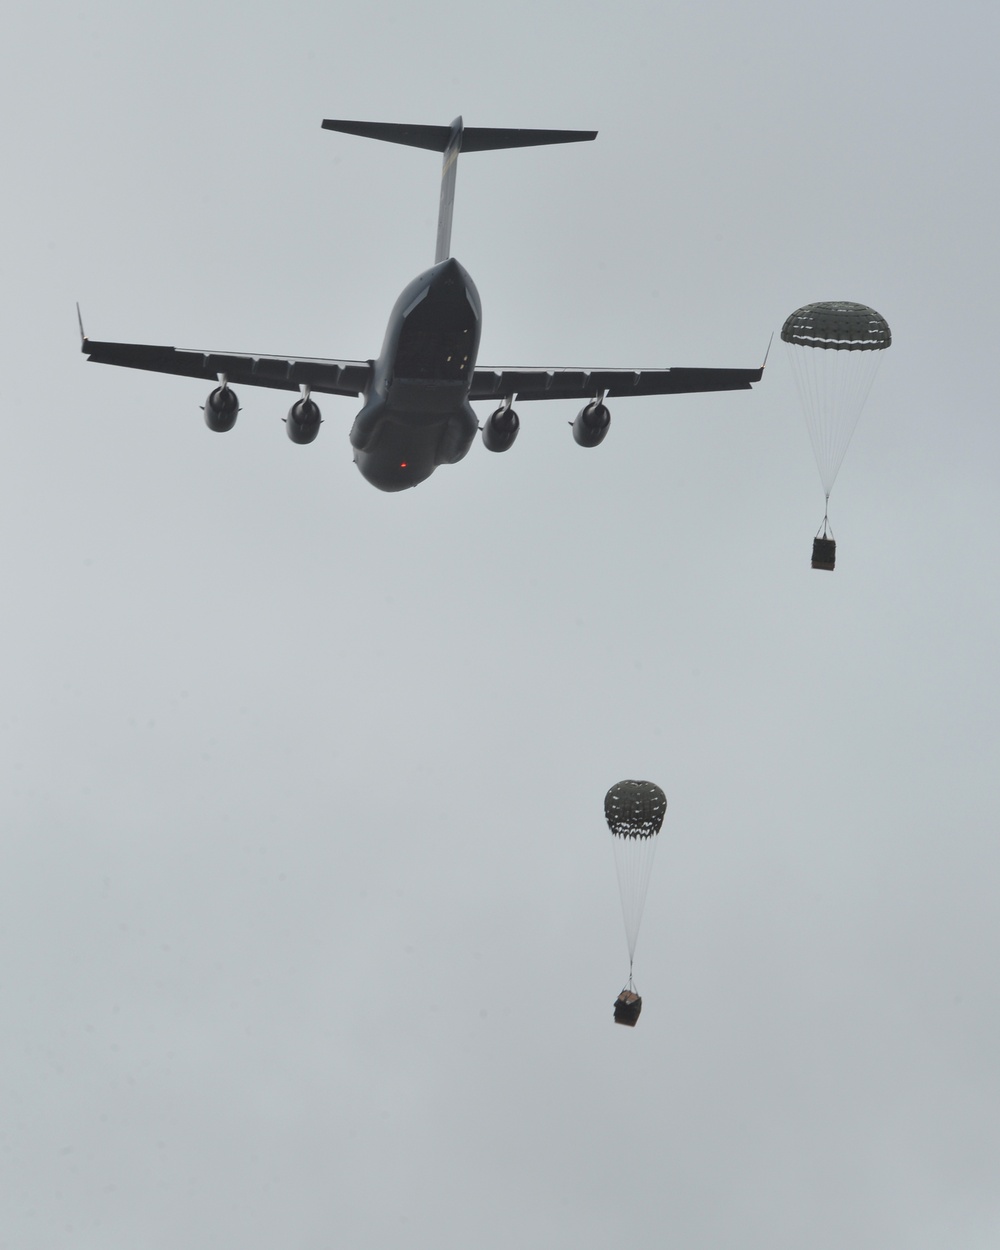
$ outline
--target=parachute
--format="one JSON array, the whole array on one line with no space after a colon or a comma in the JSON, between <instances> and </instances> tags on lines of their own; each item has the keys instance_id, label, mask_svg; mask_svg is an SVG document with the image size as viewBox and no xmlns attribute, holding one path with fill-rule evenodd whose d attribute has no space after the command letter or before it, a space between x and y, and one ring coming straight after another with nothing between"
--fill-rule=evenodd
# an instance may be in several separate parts
<instances>
[{"instance_id":1,"label":"parachute","mask_svg":"<svg viewBox=\"0 0 1000 1250\"><path fill-rule=\"evenodd\" d=\"M866 305L845 301L830 301L805 305L786 319L780 337L786 341L827 504L822 527L814 540L813 567L834 570L836 545L828 522L829 497L880 363L882 351L891 345L891 333L885 318Z\"/></svg>"},{"instance_id":2,"label":"parachute","mask_svg":"<svg viewBox=\"0 0 1000 1250\"><path fill-rule=\"evenodd\" d=\"M635 1026L643 1002L634 989L632 970L636 943L659 833L667 807L667 799L659 786L647 781L624 780L611 787L605 798L605 816L612 836L629 956L629 981L615 1002L615 1022Z\"/></svg>"}]
</instances>

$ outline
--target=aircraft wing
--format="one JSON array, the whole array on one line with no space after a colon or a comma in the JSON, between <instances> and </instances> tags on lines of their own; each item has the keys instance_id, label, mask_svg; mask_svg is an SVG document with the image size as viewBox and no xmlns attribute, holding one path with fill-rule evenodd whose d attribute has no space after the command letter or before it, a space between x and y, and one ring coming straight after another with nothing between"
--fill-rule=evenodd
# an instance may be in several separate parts
<instances>
[{"instance_id":1,"label":"aircraft wing","mask_svg":"<svg viewBox=\"0 0 1000 1250\"><path fill-rule=\"evenodd\" d=\"M301 358L284 358L275 356L187 350L164 346L94 341L84 337L81 348L90 361L158 372L200 378L217 382L221 373L231 385L249 385L295 391L305 384L314 392L357 397L366 390L371 374L372 362Z\"/></svg>"},{"instance_id":2,"label":"aircraft wing","mask_svg":"<svg viewBox=\"0 0 1000 1250\"><path fill-rule=\"evenodd\" d=\"M592 400L603 391L609 397L671 394L746 389L762 379L763 369L717 369L695 368L643 369L581 369L493 368L476 368L470 398L477 399L516 397L518 402L548 399L567 399Z\"/></svg>"}]
</instances>

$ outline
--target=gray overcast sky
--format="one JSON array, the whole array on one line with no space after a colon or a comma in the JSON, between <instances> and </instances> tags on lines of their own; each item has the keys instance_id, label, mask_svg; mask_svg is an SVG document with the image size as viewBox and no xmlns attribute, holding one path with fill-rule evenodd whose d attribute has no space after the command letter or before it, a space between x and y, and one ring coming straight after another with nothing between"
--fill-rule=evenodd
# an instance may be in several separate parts
<instances>
[{"instance_id":1,"label":"gray overcast sky","mask_svg":"<svg viewBox=\"0 0 1000 1250\"><path fill-rule=\"evenodd\" d=\"M0 489L3 579L0 1122L0 1246L7 1250L257 1250L674 1247L693 1250L994 1250L1000 1239L998 713L996 294L997 7L987 4L754 3L415 5L42 3L10 14L0 55L3 116ZM895 333L832 498L839 567L831 577L807 567L823 497L782 344L753 393L618 401L605 446L584 452L569 437L574 404L524 405L518 446L501 458L480 447L411 493L380 495L352 467L347 432L357 404L329 398L318 443L297 448L283 436L286 395L246 390L237 430L223 439L204 430L200 383L84 365L72 302L95 337L206 348L367 358L377 352L392 301L433 256L439 161L434 155L322 132L323 116L447 124L460 111L470 125L598 128L595 144L464 156L458 176L453 245L484 301L483 364L755 366L788 312L814 299L853 298L880 309ZM624 775L656 779L670 800L636 957L644 1014L633 1032L610 1022L628 966L602 797Z\"/></svg>"}]
</instances>

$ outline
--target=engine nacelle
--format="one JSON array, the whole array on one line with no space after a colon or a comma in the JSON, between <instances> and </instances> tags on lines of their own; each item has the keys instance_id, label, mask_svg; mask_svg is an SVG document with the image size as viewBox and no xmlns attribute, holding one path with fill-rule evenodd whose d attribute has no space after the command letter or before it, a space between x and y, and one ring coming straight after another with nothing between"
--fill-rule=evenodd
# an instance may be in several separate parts
<instances>
[{"instance_id":1,"label":"engine nacelle","mask_svg":"<svg viewBox=\"0 0 1000 1250\"><path fill-rule=\"evenodd\" d=\"M573 437L578 445L585 447L596 447L602 442L608 431L610 423L610 412L602 402L595 400L581 410L572 424Z\"/></svg>"},{"instance_id":2,"label":"engine nacelle","mask_svg":"<svg viewBox=\"0 0 1000 1250\"><path fill-rule=\"evenodd\" d=\"M234 428L239 410L239 403L235 392L226 385L214 389L207 399L203 409L205 422L209 429L215 432L228 432Z\"/></svg>"},{"instance_id":3,"label":"engine nacelle","mask_svg":"<svg viewBox=\"0 0 1000 1250\"><path fill-rule=\"evenodd\" d=\"M286 430L289 437L294 443L303 445L313 442L318 434L321 422L320 407L310 398L303 396L289 410L286 422Z\"/></svg>"},{"instance_id":4,"label":"engine nacelle","mask_svg":"<svg viewBox=\"0 0 1000 1250\"><path fill-rule=\"evenodd\" d=\"M502 452L508 450L513 444L519 431L519 419L515 411L508 407L503 407L490 414L482 428L482 437L485 447L492 452Z\"/></svg>"}]
</instances>

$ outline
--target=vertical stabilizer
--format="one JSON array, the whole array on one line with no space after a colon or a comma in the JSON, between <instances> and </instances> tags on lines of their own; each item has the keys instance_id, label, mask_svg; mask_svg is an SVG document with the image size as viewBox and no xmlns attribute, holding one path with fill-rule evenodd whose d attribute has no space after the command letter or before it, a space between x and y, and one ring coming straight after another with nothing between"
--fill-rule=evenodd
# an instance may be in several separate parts
<instances>
[{"instance_id":1,"label":"vertical stabilizer","mask_svg":"<svg viewBox=\"0 0 1000 1250\"><path fill-rule=\"evenodd\" d=\"M353 135L435 151L443 152L442 182L439 212L435 264L450 258L452 220L458 152L490 151L508 148L526 147L594 140L597 131L488 128L484 127L464 127L462 117L457 117L450 127L331 119L322 121L323 128Z\"/></svg>"},{"instance_id":2,"label":"vertical stabilizer","mask_svg":"<svg viewBox=\"0 0 1000 1250\"><path fill-rule=\"evenodd\" d=\"M461 149L463 133L463 121L460 115L451 124L448 142L443 154L441 191L440 195L435 264L450 258L452 222L458 157Z\"/></svg>"}]
</instances>

